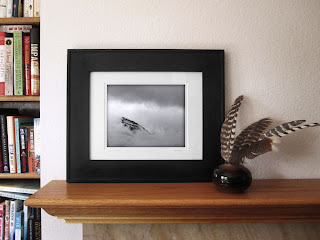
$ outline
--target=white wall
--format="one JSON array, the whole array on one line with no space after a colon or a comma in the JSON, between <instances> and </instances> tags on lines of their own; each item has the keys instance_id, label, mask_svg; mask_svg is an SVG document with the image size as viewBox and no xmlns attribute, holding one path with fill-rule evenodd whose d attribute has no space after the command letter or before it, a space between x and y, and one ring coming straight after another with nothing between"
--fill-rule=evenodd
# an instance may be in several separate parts
<instances>
[{"instance_id":1,"label":"white wall","mask_svg":"<svg viewBox=\"0 0 320 240\"><path fill-rule=\"evenodd\" d=\"M42 170L41 181L43 186L52 179L66 179L66 92L67 48L134 48L225 49L226 77L226 106L230 106L234 99L242 93L246 96L239 118L239 125L241 129L251 122L267 116L273 117L277 123L289 120L302 119L313 121L320 121L320 20L320 1L316 0L244 0L240 1L226 0L126 0L85 0L79 1L41 0L41 108L42 140ZM255 178L320 178L320 163L318 158L320 154L320 129L313 128L284 138L279 153L269 153L247 164ZM82 239L82 225L73 225L44 214L43 221L43 231L44 239Z\"/></svg>"}]
</instances>

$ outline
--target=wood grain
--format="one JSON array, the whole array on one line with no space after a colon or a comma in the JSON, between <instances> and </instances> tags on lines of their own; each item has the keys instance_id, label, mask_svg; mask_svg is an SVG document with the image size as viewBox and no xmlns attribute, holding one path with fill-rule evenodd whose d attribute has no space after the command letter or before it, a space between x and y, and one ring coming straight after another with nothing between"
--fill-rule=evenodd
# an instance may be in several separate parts
<instances>
[{"instance_id":1,"label":"wood grain","mask_svg":"<svg viewBox=\"0 0 320 240\"><path fill-rule=\"evenodd\" d=\"M50 214L66 220L71 223L193 223L236 222L275 222L320 221L320 180L316 179L311 180L255 180L249 190L243 194L229 194L220 192L215 189L212 183L128 183L124 184L110 183L67 183L63 181L52 181L28 199L25 204L32 207L41 207Z\"/></svg>"},{"instance_id":2,"label":"wood grain","mask_svg":"<svg viewBox=\"0 0 320 240\"><path fill-rule=\"evenodd\" d=\"M15 101L22 102L39 102L40 100L40 96L8 96L2 95L4 96L0 96L0 101L3 102L5 101L14 102L12 101L17 102Z\"/></svg>"},{"instance_id":3,"label":"wood grain","mask_svg":"<svg viewBox=\"0 0 320 240\"><path fill-rule=\"evenodd\" d=\"M40 175L39 174L27 173L0 173L0 179L40 179Z\"/></svg>"},{"instance_id":4,"label":"wood grain","mask_svg":"<svg viewBox=\"0 0 320 240\"><path fill-rule=\"evenodd\" d=\"M12 18L0 18L0 25L6 24L10 25L11 24L26 24L39 25L40 23L40 17L16 17Z\"/></svg>"}]
</instances>

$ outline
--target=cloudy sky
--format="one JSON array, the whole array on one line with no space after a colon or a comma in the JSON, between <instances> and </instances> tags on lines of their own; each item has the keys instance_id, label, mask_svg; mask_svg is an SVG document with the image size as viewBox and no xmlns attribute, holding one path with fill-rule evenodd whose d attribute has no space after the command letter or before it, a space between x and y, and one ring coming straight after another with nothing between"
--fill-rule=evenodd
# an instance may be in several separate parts
<instances>
[{"instance_id":1,"label":"cloudy sky","mask_svg":"<svg viewBox=\"0 0 320 240\"><path fill-rule=\"evenodd\" d=\"M135 147L184 147L185 143L185 89L184 85L108 85L107 88L107 143L108 147L122 147L126 146ZM136 122L148 130L150 135L139 133L134 134L121 124L121 116Z\"/></svg>"}]
</instances>

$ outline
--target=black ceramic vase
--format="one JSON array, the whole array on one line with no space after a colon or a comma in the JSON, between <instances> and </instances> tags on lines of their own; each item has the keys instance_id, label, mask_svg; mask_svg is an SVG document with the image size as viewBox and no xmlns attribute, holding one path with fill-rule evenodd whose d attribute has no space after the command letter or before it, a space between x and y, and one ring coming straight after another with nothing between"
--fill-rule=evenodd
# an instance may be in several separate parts
<instances>
[{"instance_id":1,"label":"black ceramic vase","mask_svg":"<svg viewBox=\"0 0 320 240\"><path fill-rule=\"evenodd\" d=\"M250 185L252 181L252 176L250 171L245 167L241 165L223 164L218 167L218 168L214 170L213 177L213 182L219 190L223 192L234 193L243 193Z\"/></svg>"}]
</instances>

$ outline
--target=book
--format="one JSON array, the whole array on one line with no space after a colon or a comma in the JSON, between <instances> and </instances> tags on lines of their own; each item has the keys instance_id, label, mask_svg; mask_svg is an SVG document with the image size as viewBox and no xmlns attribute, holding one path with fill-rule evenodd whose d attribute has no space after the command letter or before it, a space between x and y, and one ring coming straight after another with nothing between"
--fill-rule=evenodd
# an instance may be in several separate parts
<instances>
[{"instance_id":1,"label":"book","mask_svg":"<svg viewBox=\"0 0 320 240\"><path fill-rule=\"evenodd\" d=\"M7 14L7 0L0 0L0 18L6 18Z\"/></svg>"},{"instance_id":2,"label":"book","mask_svg":"<svg viewBox=\"0 0 320 240\"><path fill-rule=\"evenodd\" d=\"M24 205L23 209L24 217L23 232L23 240L27 240L28 238L28 220L31 214L31 208L27 206Z\"/></svg>"},{"instance_id":3,"label":"book","mask_svg":"<svg viewBox=\"0 0 320 240\"><path fill-rule=\"evenodd\" d=\"M3 173L4 171L4 166L2 150L1 137L0 138L0 173Z\"/></svg>"},{"instance_id":4,"label":"book","mask_svg":"<svg viewBox=\"0 0 320 240\"><path fill-rule=\"evenodd\" d=\"M12 16L13 4L13 0L7 0L7 8L6 15L7 13L6 17L8 18L11 18Z\"/></svg>"},{"instance_id":5,"label":"book","mask_svg":"<svg viewBox=\"0 0 320 240\"><path fill-rule=\"evenodd\" d=\"M41 240L41 209L39 208L34 208L34 230L35 240Z\"/></svg>"},{"instance_id":6,"label":"book","mask_svg":"<svg viewBox=\"0 0 320 240\"><path fill-rule=\"evenodd\" d=\"M40 95L40 35L39 28L32 28L30 33L31 51L31 94L34 95Z\"/></svg>"},{"instance_id":7,"label":"book","mask_svg":"<svg viewBox=\"0 0 320 240\"><path fill-rule=\"evenodd\" d=\"M3 240L4 239L4 235L5 229L4 230L5 224L5 204L4 202L0 204L0 240Z\"/></svg>"},{"instance_id":8,"label":"book","mask_svg":"<svg viewBox=\"0 0 320 240\"><path fill-rule=\"evenodd\" d=\"M5 41L6 33L4 32L0 32L0 95L5 95Z\"/></svg>"},{"instance_id":9,"label":"book","mask_svg":"<svg viewBox=\"0 0 320 240\"><path fill-rule=\"evenodd\" d=\"M7 130L7 125L6 116L4 115L0 115L0 126L1 142L2 152L3 168L3 172L5 173L9 173L10 171L9 163L8 148Z\"/></svg>"},{"instance_id":10,"label":"book","mask_svg":"<svg viewBox=\"0 0 320 240\"><path fill-rule=\"evenodd\" d=\"M9 192L0 191L0 196L3 197L8 198L12 198L18 200L25 200L29 198L30 196L30 194L19 193Z\"/></svg>"},{"instance_id":11,"label":"book","mask_svg":"<svg viewBox=\"0 0 320 240\"><path fill-rule=\"evenodd\" d=\"M27 240L34 240L35 238L35 230L34 219L34 215L31 215L28 219L28 236Z\"/></svg>"},{"instance_id":12,"label":"book","mask_svg":"<svg viewBox=\"0 0 320 240\"><path fill-rule=\"evenodd\" d=\"M18 10L19 4L19 0L13 0L13 6L12 13L12 17L18 17Z\"/></svg>"},{"instance_id":13,"label":"book","mask_svg":"<svg viewBox=\"0 0 320 240\"><path fill-rule=\"evenodd\" d=\"M24 12L23 16L26 17L33 17L33 0L24 0L24 4L23 8Z\"/></svg>"},{"instance_id":14,"label":"book","mask_svg":"<svg viewBox=\"0 0 320 240\"><path fill-rule=\"evenodd\" d=\"M16 180L2 180L0 183L0 191L11 192L22 193L29 194L33 194L38 191L40 187L39 182L38 180L27 180L29 181L22 180L18 180L14 179Z\"/></svg>"},{"instance_id":15,"label":"book","mask_svg":"<svg viewBox=\"0 0 320 240\"><path fill-rule=\"evenodd\" d=\"M35 162L35 168L36 174L40 174L40 118L34 118L34 144Z\"/></svg>"},{"instance_id":16,"label":"book","mask_svg":"<svg viewBox=\"0 0 320 240\"><path fill-rule=\"evenodd\" d=\"M11 201L10 202L10 228L9 226L10 234L10 240L15 238L14 237L15 227L16 213L22 210L23 208L23 201L19 200L13 200Z\"/></svg>"},{"instance_id":17,"label":"book","mask_svg":"<svg viewBox=\"0 0 320 240\"><path fill-rule=\"evenodd\" d=\"M30 34L28 33L24 33L23 36L24 54L24 87L25 85L24 94L27 95L31 95L31 51L30 38Z\"/></svg>"},{"instance_id":18,"label":"book","mask_svg":"<svg viewBox=\"0 0 320 240\"><path fill-rule=\"evenodd\" d=\"M14 77L14 95L23 95L23 64L22 59L23 55L22 50L22 31L14 31Z\"/></svg>"},{"instance_id":19,"label":"book","mask_svg":"<svg viewBox=\"0 0 320 240\"><path fill-rule=\"evenodd\" d=\"M31 127L25 127L27 128L28 144L28 161L29 173L34 173L36 172L35 167L35 161L34 144L34 126L29 126Z\"/></svg>"},{"instance_id":20,"label":"book","mask_svg":"<svg viewBox=\"0 0 320 240\"><path fill-rule=\"evenodd\" d=\"M15 223L15 235L14 233L15 238L13 239L17 240L21 240L23 237L23 225L24 221L22 220L24 220L23 215L23 210L16 212Z\"/></svg>"},{"instance_id":21,"label":"book","mask_svg":"<svg viewBox=\"0 0 320 240\"><path fill-rule=\"evenodd\" d=\"M4 232L4 240L9 240L9 236L10 220L10 200L5 200L4 205L5 203L5 215Z\"/></svg>"},{"instance_id":22,"label":"book","mask_svg":"<svg viewBox=\"0 0 320 240\"><path fill-rule=\"evenodd\" d=\"M12 33L13 35L14 31L22 31L24 33L30 33L30 29L32 28L32 25L1 25L0 27L0 31L1 31L8 33Z\"/></svg>"},{"instance_id":23,"label":"book","mask_svg":"<svg viewBox=\"0 0 320 240\"><path fill-rule=\"evenodd\" d=\"M5 95L13 95L13 33L6 33L5 42Z\"/></svg>"},{"instance_id":24,"label":"book","mask_svg":"<svg viewBox=\"0 0 320 240\"><path fill-rule=\"evenodd\" d=\"M10 173L15 173L17 172L16 159L15 139L14 122L14 117L12 116L7 116L7 129L8 145L8 149L9 163Z\"/></svg>"},{"instance_id":25,"label":"book","mask_svg":"<svg viewBox=\"0 0 320 240\"><path fill-rule=\"evenodd\" d=\"M32 16L36 17L40 17L40 0L34 0L34 15Z\"/></svg>"},{"instance_id":26,"label":"book","mask_svg":"<svg viewBox=\"0 0 320 240\"><path fill-rule=\"evenodd\" d=\"M27 117L21 117L17 118L14 118L15 130L15 141L16 147L15 145L16 153L16 159L17 169L17 173L22 173L21 168L21 160L20 143L20 128L21 124L32 124L33 122L33 118Z\"/></svg>"},{"instance_id":27,"label":"book","mask_svg":"<svg viewBox=\"0 0 320 240\"><path fill-rule=\"evenodd\" d=\"M23 173L27 173L29 168L28 167L28 158L27 139L27 128L23 127L24 128L20 128L20 148L21 168L21 172Z\"/></svg>"}]
</instances>

